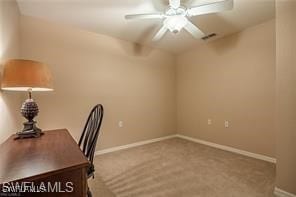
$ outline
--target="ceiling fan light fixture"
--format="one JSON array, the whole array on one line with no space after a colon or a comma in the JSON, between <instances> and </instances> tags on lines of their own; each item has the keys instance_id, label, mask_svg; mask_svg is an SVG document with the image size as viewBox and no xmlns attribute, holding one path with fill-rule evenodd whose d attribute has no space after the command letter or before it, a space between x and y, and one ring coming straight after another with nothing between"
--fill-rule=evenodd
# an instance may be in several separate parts
<instances>
[{"instance_id":1,"label":"ceiling fan light fixture","mask_svg":"<svg viewBox=\"0 0 296 197\"><path fill-rule=\"evenodd\" d=\"M168 17L164 20L163 25L168 29L169 29L170 32L177 33L181 31L186 25L188 21L189 20L185 17L181 15L176 15L174 16L170 16Z\"/></svg>"}]
</instances>

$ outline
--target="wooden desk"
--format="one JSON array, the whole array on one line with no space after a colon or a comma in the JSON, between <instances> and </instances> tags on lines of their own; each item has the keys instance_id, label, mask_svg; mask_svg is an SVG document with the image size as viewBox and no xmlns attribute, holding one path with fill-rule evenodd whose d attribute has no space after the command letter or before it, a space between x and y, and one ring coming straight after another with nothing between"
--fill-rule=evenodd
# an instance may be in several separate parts
<instances>
[{"instance_id":1,"label":"wooden desk","mask_svg":"<svg viewBox=\"0 0 296 197\"><path fill-rule=\"evenodd\" d=\"M43 182L47 188L49 183L52 187L55 184L62 187L57 191L64 191L64 192L48 193L21 193L21 196L57 196L85 197L87 190L87 183L86 170L89 164L88 160L81 151L77 144L66 129L45 131L43 135L39 138L24 139L14 140L15 135L13 135L4 142L0 147L0 197L1 195L1 191L8 186L7 182L12 183L17 183L32 182L38 186ZM73 192L65 192L66 186L67 181L69 186L73 185ZM71 188L67 187L68 191L71 191Z\"/></svg>"}]
</instances>

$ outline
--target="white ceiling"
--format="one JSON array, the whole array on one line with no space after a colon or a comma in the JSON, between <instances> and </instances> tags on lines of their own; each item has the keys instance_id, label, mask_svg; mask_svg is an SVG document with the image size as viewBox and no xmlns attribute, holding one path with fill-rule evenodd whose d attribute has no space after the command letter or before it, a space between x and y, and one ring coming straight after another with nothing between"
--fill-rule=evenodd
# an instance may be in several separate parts
<instances>
[{"instance_id":1,"label":"white ceiling","mask_svg":"<svg viewBox=\"0 0 296 197\"><path fill-rule=\"evenodd\" d=\"M131 20L128 21L124 19L124 14L144 13L157 12L165 10L169 0L18 0L19 7L22 14L41 18L56 22L72 25L90 31L105 34L125 40L145 44L166 50L171 52L178 53L188 50L203 41L193 39L187 32L183 31L176 35L168 32L161 41L154 43L150 40L160 27L161 23L161 19ZM234 33L263 22L270 19L274 18L275 14L275 0L234 0L234 10L221 13L199 16L191 18L191 21L207 34L216 33L220 37ZM218 0L182 0L183 4L188 7Z\"/></svg>"}]
</instances>

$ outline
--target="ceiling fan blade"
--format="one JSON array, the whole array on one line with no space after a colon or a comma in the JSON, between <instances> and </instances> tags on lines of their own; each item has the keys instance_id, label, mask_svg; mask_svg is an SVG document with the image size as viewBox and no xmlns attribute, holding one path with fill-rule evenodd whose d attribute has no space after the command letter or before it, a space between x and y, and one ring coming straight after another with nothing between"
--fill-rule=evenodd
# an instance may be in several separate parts
<instances>
[{"instance_id":1,"label":"ceiling fan blade","mask_svg":"<svg viewBox=\"0 0 296 197\"><path fill-rule=\"evenodd\" d=\"M184 26L185 30L186 30L191 34L192 34L193 37L197 39L199 39L205 36L205 34L198 28L192 23L189 21L188 21L185 27Z\"/></svg>"},{"instance_id":2,"label":"ceiling fan blade","mask_svg":"<svg viewBox=\"0 0 296 197\"><path fill-rule=\"evenodd\" d=\"M152 41L155 42L159 40L164 36L168 29L166 28L168 27L163 26L162 27L156 34L153 38Z\"/></svg>"},{"instance_id":3,"label":"ceiling fan blade","mask_svg":"<svg viewBox=\"0 0 296 197\"><path fill-rule=\"evenodd\" d=\"M189 8L188 11L188 15L191 16L195 16L199 15L215 13L224 11L233 9L233 0L225 0L217 2L216 2L203 5L195 7Z\"/></svg>"},{"instance_id":4,"label":"ceiling fan blade","mask_svg":"<svg viewBox=\"0 0 296 197\"><path fill-rule=\"evenodd\" d=\"M175 9L180 7L180 0L169 0L169 3L170 7L175 8Z\"/></svg>"},{"instance_id":5,"label":"ceiling fan blade","mask_svg":"<svg viewBox=\"0 0 296 197\"><path fill-rule=\"evenodd\" d=\"M161 13L153 13L151 14L139 14L125 15L125 19L149 19L158 18L162 18L165 16Z\"/></svg>"}]
</instances>

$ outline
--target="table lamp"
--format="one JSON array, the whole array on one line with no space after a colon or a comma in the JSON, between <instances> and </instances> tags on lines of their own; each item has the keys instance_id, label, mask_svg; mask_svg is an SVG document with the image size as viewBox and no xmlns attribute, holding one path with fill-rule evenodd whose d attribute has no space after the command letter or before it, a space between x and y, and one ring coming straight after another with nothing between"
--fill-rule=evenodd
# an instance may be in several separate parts
<instances>
[{"instance_id":1,"label":"table lamp","mask_svg":"<svg viewBox=\"0 0 296 197\"><path fill-rule=\"evenodd\" d=\"M36 126L36 122L33 118L37 116L39 111L37 103L32 99L32 92L39 91L53 91L52 78L51 74L47 66L43 63L31 60L17 59L13 59L5 62L3 73L1 85L2 90L13 91L28 91L28 98L22 105L21 109L21 113L27 120L24 125L23 131L17 132L17 138L26 138L39 137L42 135L42 131Z\"/></svg>"}]
</instances>

